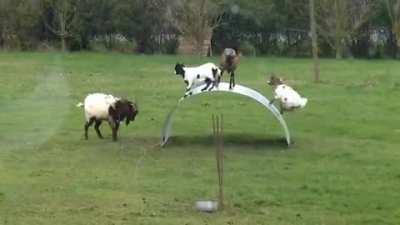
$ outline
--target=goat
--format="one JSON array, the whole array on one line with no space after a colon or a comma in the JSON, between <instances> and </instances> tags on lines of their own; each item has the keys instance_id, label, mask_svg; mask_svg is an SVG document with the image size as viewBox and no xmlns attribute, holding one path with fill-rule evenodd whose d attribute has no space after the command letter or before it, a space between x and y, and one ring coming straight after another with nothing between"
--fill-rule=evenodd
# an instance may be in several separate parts
<instances>
[{"instance_id":1,"label":"goat","mask_svg":"<svg viewBox=\"0 0 400 225\"><path fill-rule=\"evenodd\" d=\"M201 91L209 90L208 91L212 90L216 84L217 79L221 73L220 69L213 63L208 63L201 65L197 67L186 67L184 64L178 63L175 66L175 74L182 76L186 85L185 97L192 94L191 90L199 86L206 84L206 85Z\"/></svg>"},{"instance_id":2,"label":"goat","mask_svg":"<svg viewBox=\"0 0 400 225\"><path fill-rule=\"evenodd\" d=\"M286 84L284 83L282 79L277 77L274 75L272 75L267 83L269 85L273 87L274 89L274 97L270 102L269 104L273 104L274 100L279 100L280 102L280 113L283 114L283 111L291 111L297 108L304 108L307 103L307 98L304 98L299 95L296 91Z\"/></svg>"},{"instance_id":3,"label":"goat","mask_svg":"<svg viewBox=\"0 0 400 225\"><path fill-rule=\"evenodd\" d=\"M86 120L84 127L85 133L85 139L88 140L88 128L94 123L96 123L94 127L99 138L104 139L99 129L102 121L107 120L112 130L112 136L114 141L118 140L117 139L117 134L121 120L122 122L124 119L127 126L130 122L130 121L134 121L136 116L139 113L137 104L132 102L125 99L117 98L113 96L100 93L93 93L95 94L90 94L85 98L84 103L78 103L77 107L84 107Z\"/></svg>"},{"instance_id":4,"label":"goat","mask_svg":"<svg viewBox=\"0 0 400 225\"><path fill-rule=\"evenodd\" d=\"M229 89L232 89L235 85L235 71L238 65L240 60L237 49L227 48L225 48L221 56L220 62L221 74L218 78L218 80L217 84L219 84L224 71L227 71L230 75Z\"/></svg>"}]
</instances>

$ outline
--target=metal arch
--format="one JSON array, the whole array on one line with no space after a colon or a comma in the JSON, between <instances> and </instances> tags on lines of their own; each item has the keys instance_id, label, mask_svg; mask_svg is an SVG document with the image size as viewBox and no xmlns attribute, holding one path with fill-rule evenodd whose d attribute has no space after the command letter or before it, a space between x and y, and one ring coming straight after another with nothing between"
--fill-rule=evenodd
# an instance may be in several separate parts
<instances>
[{"instance_id":1,"label":"metal arch","mask_svg":"<svg viewBox=\"0 0 400 225\"><path fill-rule=\"evenodd\" d=\"M161 146L165 146L169 139L171 135L173 117L177 109L182 102L189 97L201 94L212 92L228 92L242 95L250 98L256 101L261 104L272 113L281 125L284 131L286 139L287 144L289 145L291 144L290 133L286 123L279 111L273 104L268 104L271 102L267 98L258 92L245 86L237 85L231 90L229 88L229 83L221 82L218 87L216 87L209 91L201 91L204 87L204 85L198 87L193 90L191 95L180 99L175 107L171 110L167 116L163 127L161 139Z\"/></svg>"}]
</instances>

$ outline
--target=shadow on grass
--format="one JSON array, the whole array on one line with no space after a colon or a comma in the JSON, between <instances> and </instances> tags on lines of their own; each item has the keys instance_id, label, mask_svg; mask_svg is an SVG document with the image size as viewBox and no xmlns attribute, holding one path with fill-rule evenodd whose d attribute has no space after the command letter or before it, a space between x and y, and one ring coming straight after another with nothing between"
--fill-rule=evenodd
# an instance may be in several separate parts
<instances>
[{"instance_id":1,"label":"shadow on grass","mask_svg":"<svg viewBox=\"0 0 400 225\"><path fill-rule=\"evenodd\" d=\"M288 149L288 147L285 139L282 138L263 136L240 134L228 134L224 136L224 145L228 147L235 146L240 147L264 148L269 147L283 149ZM196 145L198 145L206 147L210 147L215 145L213 136L210 135L206 136L193 136L187 135L189 136L175 136L171 137L165 147L186 147Z\"/></svg>"},{"instance_id":2,"label":"shadow on grass","mask_svg":"<svg viewBox=\"0 0 400 225\"><path fill-rule=\"evenodd\" d=\"M82 143L89 143L86 145L90 146L94 144L99 144L106 148L109 148L117 146L121 149L130 149L133 145L135 149L160 150L163 148L188 148L196 146L197 147L214 148L215 145L213 136L209 135L179 135L170 137L167 144L163 147L160 146L160 141L159 137L153 136L140 136L128 137L124 136L119 138L117 142L113 142L111 138L106 135L104 139L98 139L95 135L87 141L82 138L77 142ZM232 148L243 148L268 150L284 150L291 149L287 146L286 139L274 136L266 136L246 134L228 134L224 136L224 146Z\"/></svg>"}]
</instances>

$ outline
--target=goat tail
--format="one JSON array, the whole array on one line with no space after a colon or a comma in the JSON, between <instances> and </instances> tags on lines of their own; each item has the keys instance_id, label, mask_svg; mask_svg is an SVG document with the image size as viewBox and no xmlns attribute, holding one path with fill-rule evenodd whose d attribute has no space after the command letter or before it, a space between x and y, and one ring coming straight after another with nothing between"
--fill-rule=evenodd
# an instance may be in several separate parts
<instances>
[{"instance_id":1,"label":"goat tail","mask_svg":"<svg viewBox=\"0 0 400 225\"><path fill-rule=\"evenodd\" d=\"M308 99L306 98L302 98L302 100L300 106L302 108L304 108L308 101Z\"/></svg>"},{"instance_id":2,"label":"goat tail","mask_svg":"<svg viewBox=\"0 0 400 225\"><path fill-rule=\"evenodd\" d=\"M75 106L78 107L83 107L85 105L81 102L80 102Z\"/></svg>"}]
</instances>

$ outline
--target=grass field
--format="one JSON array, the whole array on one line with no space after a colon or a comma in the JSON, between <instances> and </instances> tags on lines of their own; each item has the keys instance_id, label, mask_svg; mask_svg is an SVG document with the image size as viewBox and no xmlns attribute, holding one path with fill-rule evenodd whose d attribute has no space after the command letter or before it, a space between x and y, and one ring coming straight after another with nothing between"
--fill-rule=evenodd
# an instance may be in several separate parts
<instances>
[{"instance_id":1,"label":"grass field","mask_svg":"<svg viewBox=\"0 0 400 225\"><path fill-rule=\"evenodd\" d=\"M174 135L166 148L161 149L157 146L165 116L183 93L184 85L181 79L173 74L173 66L178 61L194 64L217 59L176 56L139 56L115 54L97 54L85 53L62 55L54 53L0 53L0 225L31 224L64 224L82 225L95 224L115 225L124 224L276 224L367 225L400 224L400 118L400 62L387 60L321 60L322 84L312 84L311 61L306 59L260 58L243 58L237 73L236 82L253 88L270 97L272 91L265 84L267 73L274 72L282 75L301 93L310 99L306 109L284 115L295 143L289 150L282 141L283 133L277 121L259 105L241 96L226 94L207 95L190 99L178 110L174 125ZM91 129L88 141L83 140L83 110L74 106L90 92L105 92L137 99L140 105L140 112L135 123L121 129L119 142L113 143L109 126L103 125L102 129L105 139L100 141ZM201 199L215 199L217 192L217 179L211 125L211 113L223 113L225 118L225 188L226 210L215 214L203 214L194 210L194 201Z\"/></svg>"}]
</instances>

